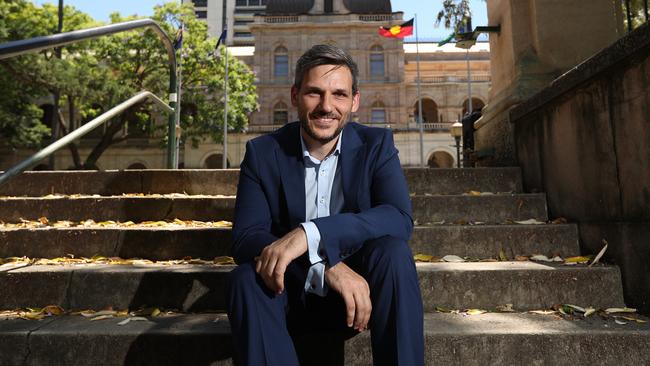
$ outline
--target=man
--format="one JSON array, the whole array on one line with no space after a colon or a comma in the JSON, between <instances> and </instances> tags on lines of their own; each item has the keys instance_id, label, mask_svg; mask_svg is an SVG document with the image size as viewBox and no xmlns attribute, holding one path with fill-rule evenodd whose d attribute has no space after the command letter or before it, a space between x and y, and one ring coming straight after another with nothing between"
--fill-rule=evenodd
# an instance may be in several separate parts
<instances>
[{"instance_id":1,"label":"man","mask_svg":"<svg viewBox=\"0 0 650 366\"><path fill-rule=\"evenodd\" d=\"M340 48L327 45L317 45L308 50L297 62L291 94L292 104L297 108L300 121L289 124L272 133L249 141L241 168L236 205L232 253L239 266L230 273L228 295L228 313L232 329L236 362L247 365L298 365L298 359L292 338L313 330L338 330L347 328L359 332L370 328L374 363L378 365L423 365L423 308L412 254L407 244L413 225L408 190L390 130L366 127L345 121L359 108L358 68L350 56ZM332 352L323 344L318 353Z\"/></svg>"}]
</instances>

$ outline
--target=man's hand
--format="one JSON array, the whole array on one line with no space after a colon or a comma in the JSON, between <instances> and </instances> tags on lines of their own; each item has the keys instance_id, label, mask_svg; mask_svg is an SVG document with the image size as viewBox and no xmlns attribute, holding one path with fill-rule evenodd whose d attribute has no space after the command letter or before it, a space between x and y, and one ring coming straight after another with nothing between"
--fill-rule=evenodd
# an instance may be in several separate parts
<instances>
[{"instance_id":1,"label":"man's hand","mask_svg":"<svg viewBox=\"0 0 650 366\"><path fill-rule=\"evenodd\" d=\"M256 257L256 271L262 278L267 287L272 291L280 295L284 290L284 274L289 263L307 251L308 248L306 235L301 225L281 238L264 248L259 257Z\"/></svg>"},{"instance_id":2,"label":"man's hand","mask_svg":"<svg viewBox=\"0 0 650 366\"><path fill-rule=\"evenodd\" d=\"M355 272L343 262L340 262L334 266L325 271L325 279L328 285L342 296L346 305L347 321L347 325L359 331L363 331L367 328L371 313L372 306L369 287L367 281L361 276Z\"/></svg>"}]
</instances>

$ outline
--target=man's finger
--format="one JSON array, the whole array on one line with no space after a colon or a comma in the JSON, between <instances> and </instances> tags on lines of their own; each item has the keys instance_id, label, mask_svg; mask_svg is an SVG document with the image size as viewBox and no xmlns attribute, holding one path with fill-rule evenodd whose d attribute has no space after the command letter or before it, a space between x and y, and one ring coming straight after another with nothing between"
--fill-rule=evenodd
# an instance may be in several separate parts
<instances>
[{"instance_id":1,"label":"man's finger","mask_svg":"<svg viewBox=\"0 0 650 366\"><path fill-rule=\"evenodd\" d=\"M346 306L347 324L348 328L353 326L353 322L355 315L356 306L355 301L353 297L350 293L343 293L342 296L344 300Z\"/></svg>"},{"instance_id":2,"label":"man's finger","mask_svg":"<svg viewBox=\"0 0 650 366\"><path fill-rule=\"evenodd\" d=\"M260 257L256 257L255 260L256 261L255 266L255 270L257 274L260 274L260 271L262 267L262 260L261 262Z\"/></svg>"},{"instance_id":3,"label":"man's finger","mask_svg":"<svg viewBox=\"0 0 650 366\"><path fill-rule=\"evenodd\" d=\"M280 293L284 291L284 277L288 264L288 260L282 257L275 263L275 268L273 272L273 277L275 284L277 288L277 292Z\"/></svg>"}]
</instances>

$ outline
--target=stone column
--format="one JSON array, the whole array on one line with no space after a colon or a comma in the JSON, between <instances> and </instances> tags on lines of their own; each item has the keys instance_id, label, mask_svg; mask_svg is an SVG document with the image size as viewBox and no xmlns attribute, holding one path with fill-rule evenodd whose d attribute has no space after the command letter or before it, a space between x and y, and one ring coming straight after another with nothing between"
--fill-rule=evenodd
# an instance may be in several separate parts
<instances>
[{"instance_id":1,"label":"stone column","mask_svg":"<svg viewBox=\"0 0 650 366\"><path fill-rule=\"evenodd\" d=\"M587 2L583 0L487 0L488 25L501 25L501 32L490 34L490 59L492 84L489 96L489 102L483 110L483 117L475 123L475 149L480 160L478 165L515 165L516 158L509 115L510 109L529 98L550 84L554 79L621 37L624 33L620 2L611 0L594 0Z\"/></svg>"}]
</instances>

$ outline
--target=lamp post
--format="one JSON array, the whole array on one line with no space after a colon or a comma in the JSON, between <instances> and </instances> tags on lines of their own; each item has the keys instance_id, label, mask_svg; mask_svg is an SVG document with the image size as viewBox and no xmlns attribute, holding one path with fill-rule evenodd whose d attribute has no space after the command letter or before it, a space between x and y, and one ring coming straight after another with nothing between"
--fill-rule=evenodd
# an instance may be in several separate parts
<instances>
[{"instance_id":1,"label":"lamp post","mask_svg":"<svg viewBox=\"0 0 650 366\"><path fill-rule=\"evenodd\" d=\"M451 130L450 132L452 137L454 137L456 143L457 161L457 168L461 168L460 161L460 141L463 133L462 128L462 123L461 123L457 121L451 126Z\"/></svg>"}]
</instances>

